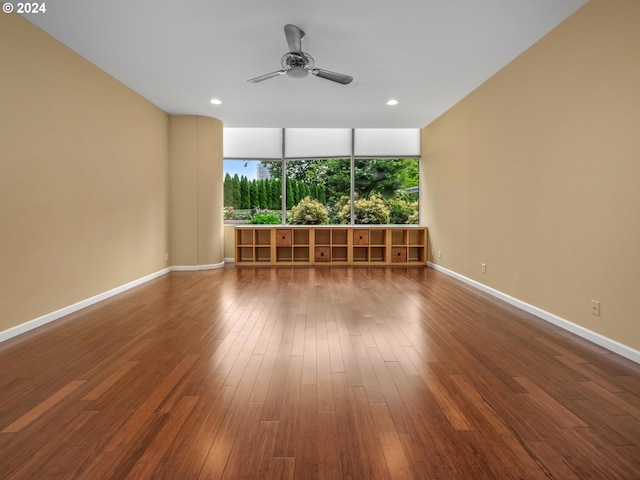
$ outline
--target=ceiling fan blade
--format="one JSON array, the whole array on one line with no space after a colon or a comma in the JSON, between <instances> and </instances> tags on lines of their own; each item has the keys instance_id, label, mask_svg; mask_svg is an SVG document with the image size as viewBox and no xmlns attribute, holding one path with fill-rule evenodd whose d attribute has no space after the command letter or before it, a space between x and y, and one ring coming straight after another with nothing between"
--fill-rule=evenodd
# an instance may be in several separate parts
<instances>
[{"instance_id":1,"label":"ceiling fan blade","mask_svg":"<svg viewBox=\"0 0 640 480\"><path fill-rule=\"evenodd\" d=\"M284 28L285 34L289 48L290 53L302 53L302 48L301 44L302 40L305 36L305 32L300 29L296 26L291 24L287 24Z\"/></svg>"},{"instance_id":2,"label":"ceiling fan blade","mask_svg":"<svg viewBox=\"0 0 640 480\"><path fill-rule=\"evenodd\" d=\"M247 82L253 83L257 83L277 76L281 75L285 73L285 70L280 70L275 72L274 72L260 76L247 80Z\"/></svg>"},{"instance_id":3,"label":"ceiling fan blade","mask_svg":"<svg viewBox=\"0 0 640 480\"><path fill-rule=\"evenodd\" d=\"M350 76L321 69L313 69L311 72L312 74L321 78L327 79L341 84L346 85L353 81L353 77Z\"/></svg>"}]
</instances>

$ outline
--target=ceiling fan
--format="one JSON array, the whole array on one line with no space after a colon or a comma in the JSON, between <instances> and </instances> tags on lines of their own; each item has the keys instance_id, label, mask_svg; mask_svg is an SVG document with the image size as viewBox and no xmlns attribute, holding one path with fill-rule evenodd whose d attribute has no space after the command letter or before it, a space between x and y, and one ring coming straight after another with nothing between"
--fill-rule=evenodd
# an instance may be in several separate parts
<instances>
[{"instance_id":1,"label":"ceiling fan","mask_svg":"<svg viewBox=\"0 0 640 480\"><path fill-rule=\"evenodd\" d=\"M288 23L284 28L286 38L290 51L282 56L281 61L282 69L275 72L270 73L247 80L249 83L257 83L286 73L289 77L296 78L301 78L306 76L310 73L316 76L345 85L349 84L353 81L353 77L346 75L316 68L314 68L314 59L307 53L302 51L302 41L306 33L296 26Z\"/></svg>"}]
</instances>

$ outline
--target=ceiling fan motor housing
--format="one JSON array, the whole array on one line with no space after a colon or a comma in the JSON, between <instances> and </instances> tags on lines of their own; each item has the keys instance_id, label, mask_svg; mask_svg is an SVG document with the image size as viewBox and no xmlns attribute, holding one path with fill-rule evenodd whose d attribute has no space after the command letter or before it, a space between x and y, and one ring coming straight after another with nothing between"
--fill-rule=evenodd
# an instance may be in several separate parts
<instances>
[{"instance_id":1,"label":"ceiling fan motor housing","mask_svg":"<svg viewBox=\"0 0 640 480\"><path fill-rule=\"evenodd\" d=\"M312 57L305 52L298 53L294 52L288 52L281 59L281 64L282 68L290 78L302 78L308 75L309 71L313 70L314 62Z\"/></svg>"}]
</instances>

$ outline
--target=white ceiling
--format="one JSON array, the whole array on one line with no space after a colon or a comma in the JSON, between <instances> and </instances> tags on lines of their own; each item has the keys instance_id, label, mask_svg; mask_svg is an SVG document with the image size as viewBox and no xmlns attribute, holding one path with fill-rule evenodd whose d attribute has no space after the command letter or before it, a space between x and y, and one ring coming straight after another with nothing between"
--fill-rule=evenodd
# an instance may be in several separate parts
<instances>
[{"instance_id":1,"label":"white ceiling","mask_svg":"<svg viewBox=\"0 0 640 480\"><path fill-rule=\"evenodd\" d=\"M48 3L46 13L26 16L29 20L170 114L196 114L220 118L227 127L422 127L430 123L583 5L587 0L173 0L102 1L58 0ZM283 28L289 22L307 32L302 47L315 58L316 67L354 76L354 81L346 87L311 75L300 80L281 76L256 84L246 83L248 79L280 69L280 57L288 51ZM215 96L224 102L216 107L208 102ZM392 108L385 103L395 97L400 103Z\"/></svg>"}]
</instances>

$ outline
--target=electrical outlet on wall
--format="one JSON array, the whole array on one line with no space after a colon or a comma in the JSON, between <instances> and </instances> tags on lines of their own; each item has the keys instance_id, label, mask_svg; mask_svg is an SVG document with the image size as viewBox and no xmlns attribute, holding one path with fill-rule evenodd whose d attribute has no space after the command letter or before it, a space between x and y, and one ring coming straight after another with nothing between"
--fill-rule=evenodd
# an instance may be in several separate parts
<instances>
[{"instance_id":1,"label":"electrical outlet on wall","mask_svg":"<svg viewBox=\"0 0 640 480\"><path fill-rule=\"evenodd\" d=\"M481 273L486 274L486 263L481 263Z\"/></svg>"},{"instance_id":2,"label":"electrical outlet on wall","mask_svg":"<svg viewBox=\"0 0 640 480\"><path fill-rule=\"evenodd\" d=\"M438 250L438 258L441 259L442 257L442 250Z\"/></svg>"},{"instance_id":3,"label":"electrical outlet on wall","mask_svg":"<svg viewBox=\"0 0 640 480\"><path fill-rule=\"evenodd\" d=\"M600 316L600 302L595 300L591 300L591 311L590 313L595 316Z\"/></svg>"}]
</instances>

